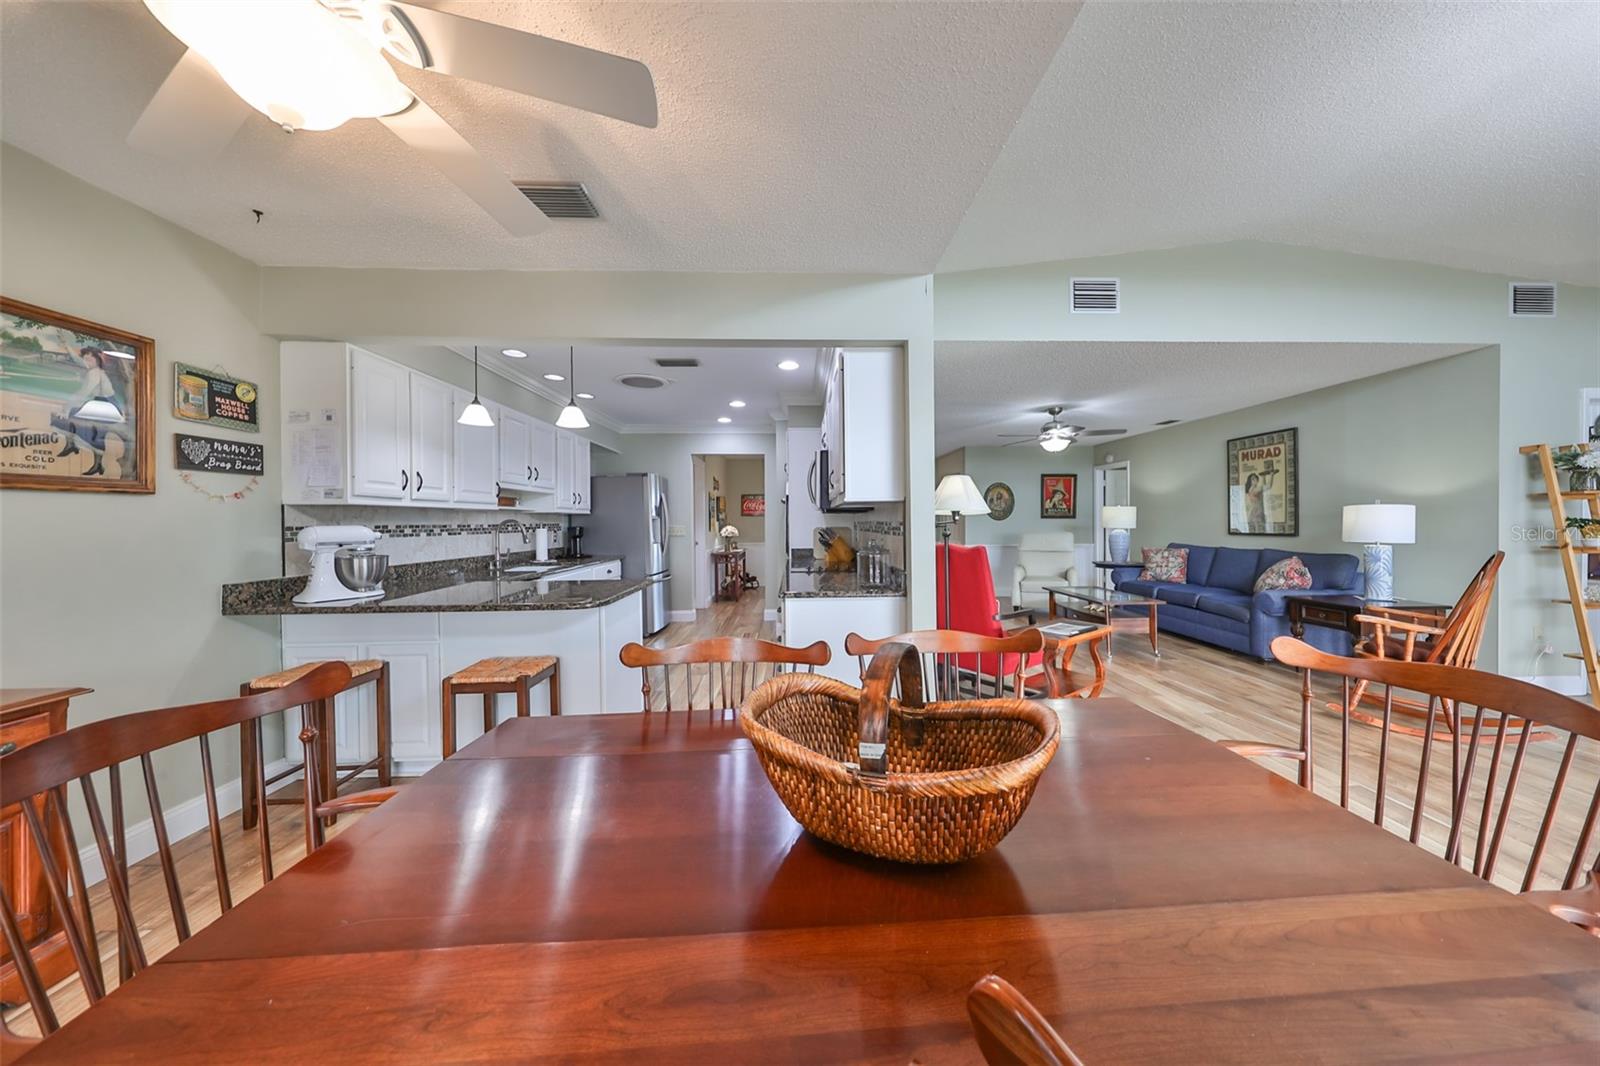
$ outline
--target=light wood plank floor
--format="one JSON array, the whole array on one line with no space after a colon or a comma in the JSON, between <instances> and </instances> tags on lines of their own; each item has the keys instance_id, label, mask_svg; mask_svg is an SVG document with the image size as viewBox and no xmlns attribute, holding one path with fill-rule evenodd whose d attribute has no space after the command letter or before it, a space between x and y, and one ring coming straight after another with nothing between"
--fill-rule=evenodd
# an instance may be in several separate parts
<instances>
[{"instance_id":1,"label":"light wood plank floor","mask_svg":"<svg viewBox=\"0 0 1600 1066\"><path fill-rule=\"evenodd\" d=\"M1163 633L1161 658L1154 657L1140 634L1120 633L1104 694L1130 700L1205 737L1292 743L1298 736L1299 676L1295 672ZM1530 744L1515 805L1494 882L1514 891L1523 870L1566 739ZM753 590L736 603L718 603L689 622L673 623L649 642L659 647L712 636L773 637L772 624L762 621L763 594ZM1539 887L1553 887L1575 843L1587 798L1600 772L1600 756L1585 742L1568 778L1569 799L1559 813ZM152 959L162 955L176 944L158 865L153 858L135 865L132 872L136 916ZM179 870L194 929L213 921L218 913L208 840L202 832L176 844ZM1409 799L1416 781L1418 740L1396 740L1386 825L1402 835L1409 829ZM1379 735L1376 729L1353 725L1352 805L1357 814L1370 820L1376 783L1373 771ZM236 815L226 819L225 845L236 903L260 887L254 835L241 833ZM1317 794L1338 802L1338 717L1324 708L1316 715ZM1423 845L1438 854L1446 831L1442 806L1450 790L1447 746L1436 747ZM271 807L275 867L280 873L303 856L303 827L298 807ZM108 980L114 980L116 970L110 905L103 885L91 890ZM52 997L63 1020L83 1009L81 990L73 978L57 987ZM27 1008L7 1012L7 1023L19 1031L32 1032ZM1294 765L1265 759L1264 767L1292 779ZM1318 706L1337 695L1333 686L1318 684ZM1468 799L1474 813L1482 801L1481 786ZM342 831L362 816L343 817L333 833ZM1466 851L1470 858L1476 835L1469 828Z\"/></svg>"}]
</instances>

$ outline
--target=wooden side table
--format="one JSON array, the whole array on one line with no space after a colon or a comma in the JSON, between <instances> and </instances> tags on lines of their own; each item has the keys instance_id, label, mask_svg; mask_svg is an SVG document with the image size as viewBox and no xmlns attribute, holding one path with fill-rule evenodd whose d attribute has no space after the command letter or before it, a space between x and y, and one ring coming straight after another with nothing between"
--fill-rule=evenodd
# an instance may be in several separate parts
<instances>
[{"instance_id":1,"label":"wooden side table","mask_svg":"<svg viewBox=\"0 0 1600 1066\"><path fill-rule=\"evenodd\" d=\"M1373 606L1390 607L1408 611L1436 614L1442 617L1450 611L1449 605L1407 600L1370 600L1354 595L1321 596L1309 593L1289 597L1285 600L1290 632L1297 639L1303 639L1306 625L1345 630L1357 641L1364 636L1363 625L1355 619Z\"/></svg>"},{"instance_id":2,"label":"wooden side table","mask_svg":"<svg viewBox=\"0 0 1600 1066\"><path fill-rule=\"evenodd\" d=\"M66 941L62 918L54 906L39 854L27 831L20 804L0 810L0 878L14 906L23 938L47 987L76 970ZM69 699L94 691L83 687L59 689L0 689L0 756L65 731ZM0 999L7 1007L27 1000L8 948L0 942ZM58 816L38 803L54 854L64 856L66 847L65 829Z\"/></svg>"},{"instance_id":3,"label":"wooden side table","mask_svg":"<svg viewBox=\"0 0 1600 1066\"><path fill-rule=\"evenodd\" d=\"M745 571L746 554L744 549L714 551L710 553L713 565L713 581L714 599L721 601L737 601L742 594Z\"/></svg>"},{"instance_id":4,"label":"wooden side table","mask_svg":"<svg viewBox=\"0 0 1600 1066\"><path fill-rule=\"evenodd\" d=\"M1108 625L1084 627L1050 625L1039 628L1045 639L1043 657L1046 694L1048 698L1095 698L1101 694L1106 680L1106 657L1102 651L1109 646L1113 630ZM1088 680L1075 676L1069 668L1079 647L1086 648L1092 664L1093 678Z\"/></svg>"}]
</instances>

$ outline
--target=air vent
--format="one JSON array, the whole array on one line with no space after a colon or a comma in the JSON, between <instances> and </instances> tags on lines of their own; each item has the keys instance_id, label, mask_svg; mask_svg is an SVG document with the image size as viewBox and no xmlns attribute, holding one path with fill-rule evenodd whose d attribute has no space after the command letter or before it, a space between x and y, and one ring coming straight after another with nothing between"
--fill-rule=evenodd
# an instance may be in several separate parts
<instances>
[{"instance_id":1,"label":"air vent","mask_svg":"<svg viewBox=\"0 0 1600 1066\"><path fill-rule=\"evenodd\" d=\"M1153 424L1157 426L1164 426L1176 424L1182 420L1177 419L1166 419Z\"/></svg>"},{"instance_id":2,"label":"air vent","mask_svg":"<svg viewBox=\"0 0 1600 1066\"><path fill-rule=\"evenodd\" d=\"M1128 430L1119 428L1109 428L1086 431L1084 435L1091 437L1105 437L1125 434Z\"/></svg>"},{"instance_id":3,"label":"air vent","mask_svg":"<svg viewBox=\"0 0 1600 1066\"><path fill-rule=\"evenodd\" d=\"M536 183L518 182L515 186L550 219L571 219L598 218L598 212L582 183Z\"/></svg>"},{"instance_id":4,"label":"air vent","mask_svg":"<svg viewBox=\"0 0 1600 1066\"><path fill-rule=\"evenodd\" d=\"M1071 278L1071 313L1101 313L1112 314L1119 313L1119 278Z\"/></svg>"},{"instance_id":5,"label":"air vent","mask_svg":"<svg viewBox=\"0 0 1600 1066\"><path fill-rule=\"evenodd\" d=\"M1515 316L1533 316L1554 317L1556 313L1556 287L1554 283L1511 283L1509 287L1510 291L1510 315Z\"/></svg>"},{"instance_id":6,"label":"air vent","mask_svg":"<svg viewBox=\"0 0 1600 1066\"><path fill-rule=\"evenodd\" d=\"M614 379L617 383L629 388L638 389L656 389L666 386L669 382L665 379L654 375L642 374L625 374Z\"/></svg>"},{"instance_id":7,"label":"air vent","mask_svg":"<svg viewBox=\"0 0 1600 1066\"><path fill-rule=\"evenodd\" d=\"M700 359L692 357L666 357L653 360L657 366L666 369L673 369L696 368L700 366Z\"/></svg>"}]
</instances>

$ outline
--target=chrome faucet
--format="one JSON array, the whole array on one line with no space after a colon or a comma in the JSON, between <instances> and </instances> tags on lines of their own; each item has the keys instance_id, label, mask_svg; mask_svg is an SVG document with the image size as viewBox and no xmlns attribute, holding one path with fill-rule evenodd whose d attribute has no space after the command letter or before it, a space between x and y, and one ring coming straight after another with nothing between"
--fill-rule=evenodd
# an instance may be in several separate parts
<instances>
[{"instance_id":1,"label":"chrome faucet","mask_svg":"<svg viewBox=\"0 0 1600 1066\"><path fill-rule=\"evenodd\" d=\"M519 532L525 545L529 543L529 534L528 527L523 523L507 517L494 527L493 557L491 567L491 574L498 577L503 571L503 559L501 533L509 531Z\"/></svg>"}]
</instances>

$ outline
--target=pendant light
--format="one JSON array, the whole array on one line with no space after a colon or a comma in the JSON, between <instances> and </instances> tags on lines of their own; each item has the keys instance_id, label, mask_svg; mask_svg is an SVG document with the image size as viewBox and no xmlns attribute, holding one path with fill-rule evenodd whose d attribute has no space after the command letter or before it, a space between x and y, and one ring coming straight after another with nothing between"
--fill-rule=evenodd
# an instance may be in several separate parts
<instances>
[{"instance_id":1,"label":"pendant light","mask_svg":"<svg viewBox=\"0 0 1600 1066\"><path fill-rule=\"evenodd\" d=\"M463 409L458 419L459 424L476 427L492 428L495 424L489 411L480 401L478 395L478 347L474 345L474 393L472 401Z\"/></svg>"},{"instance_id":2,"label":"pendant light","mask_svg":"<svg viewBox=\"0 0 1600 1066\"><path fill-rule=\"evenodd\" d=\"M94 397L87 400L75 411L71 417L88 422L107 424L119 424L125 421L125 416L110 398Z\"/></svg>"},{"instance_id":3,"label":"pendant light","mask_svg":"<svg viewBox=\"0 0 1600 1066\"><path fill-rule=\"evenodd\" d=\"M557 427L568 429L588 429L590 424L581 409L576 403L576 391L569 391L569 403L561 411L556 422ZM575 390L575 347L569 347L569 373L568 378L569 390Z\"/></svg>"}]
</instances>

